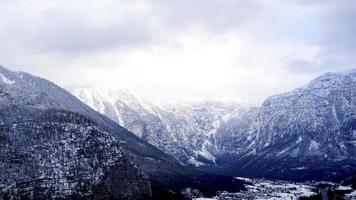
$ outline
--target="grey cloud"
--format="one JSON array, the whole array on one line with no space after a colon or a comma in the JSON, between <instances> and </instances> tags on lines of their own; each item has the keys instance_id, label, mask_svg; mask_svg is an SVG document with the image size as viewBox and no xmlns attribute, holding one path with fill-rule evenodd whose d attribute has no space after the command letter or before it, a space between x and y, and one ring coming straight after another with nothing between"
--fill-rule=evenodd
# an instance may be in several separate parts
<instances>
[{"instance_id":1,"label":"grey cloud","mask_svg":"<svg viewBox=\"0 0 356 200\"><path fill-rule=\"evenodd\" d=\"M153 7L157 16L163 19L167 26L174 25L170 28L182 28L194 26L200 26L214 32L226 31L227 29L236 28L243 23L247 23L251 19L257 16L264 6L260 1L256 0L245 1L241 0L209 0L211 1L203 0L196 0L192 1L188 0L178 0L174 1L158 0L153 0Z\"/></svg>"},{"instance_id":2,"label":"grey cloud","mask_svg":"<svg viewBox=\"0 0 356 200\"><path fill-rule=\"evenodd\" d=\"M300 1L290 0L260 1L262 0L153 0L144 1L152 11L145 14L136 13L135 9L125 15L115 15L121 12L120 7L123 1L129 7L134 0L124 0L120 1L104 0L103 2L112 5L98 13L111 19L98 24L92 17L92 9L83 9L82 6L89 4L87 0L65 7L57 6L58 2L50 3L54 5L37 9L35 5L28 9L27 4L20 4L21 1L0 1L0 38L2 45L0 52L0 59L11 64L30 62L34 56L38 55L52 59L52 55L73 56L106 52L110 53L114 50L120 49L125 50L145 48L154 45L161 45L160 36L171 31L173 40L177 37L176 33L180 34L190 27L202 27L213 35L230 31L240 31L250 36L259 42L271 43L290 40L294 43L304 43L315 46L320 47L320 51L314 61L293 60L285 64L288 70L299 73L309 73L322 72L328 70L342 70L355 67L356 57L356 1L344 0L304 0ZM302 8L296 11L288 6ZM95 3L101 5L102 1Z\"/></svg>"},{"instance_id":3,"label":"grey cloud","mask_svg":"<svg viewBox=\"0 0 356 200\"><path fill-rule=\"evenodd\" d=\"M101 24L97 24L91 17L94 11L90 9L85 10L78 7L67 9L67 7L55 6L50 6L47 8L36 10L30 10L20 6L8 5L8 16L1 14L0 26L3 31L0 35L0 39L5 42L2 44L10 49L15 46L18 50L28 51L26 53L45 54L76 55L80 54L91 53L115 49L143 47L150 44L153 40L153 33L151 29L149 19L134 14L123 17L116 16L115 12L109 13L104 12L99 14L111 18L107 22L103 19ZM120 6L114 3L113 6ZM111 8L115 11L115 7Z\"/></svg>"},{"instance_id":4,"label":"grey cloud","mask_svg":"<svg viewBox=\"0 0 356 200\"><path fill-rule=\"evenodd\" d=\"M317 69L314 63L311 62L304 59L295 59L287 64L287 67L290 71L300 73L308 73L313 72Z\"/></svg>"},{"instance_id":5,"label":"grey cloud","mask_svg":"<svg viewBox=\"0 0 356 200\"><path fill-rule=\"evenodd\" d=\"M342 0L330 3L327 11L321 17L320 27L321 39L318 43L321 47L319 54L320 65L326 68L333 68L339 70L343 70L355 68L356 58L356 20L356 1L346 1Z\"/></svg>"},{"instance_id":6,"label":"grey cloud","mask_svg":"<svg viewBox=\"0 0 356 200\"><path fill-rule=\"evenodd\" d=\"M123 23L108 25L101 27L97 27L85 22L75 22L65 23L58 21L54 25L50 22L46 25L39 28L34 35L25 42L27 46L37 52L42 53L76 54L79 53L90 53L114 49L125 48L130 48L147 45L152 41L152 34L149 27L139 21L127 21Z\"/></svg>"},{"instance_id":7,"label":"grey cloud","mask_svg":"<svg viewBox=\"0 0 356 200\"><path fill-rule=\"evenodd\" d=\"M287 69L292 72L302 74L313 74L318 75L322 73L336 71L334 72L341 71L342 71L349 68L348 67L347 65L341 65L340 67L340 62L334 58L332 59L326 59L323 64L314 61L310 61L303 59L296 59L289 62L286 66Z\"/></svg>"},{"instance_id":8,"label":"grey cloud","mask_svg":"<svg viewBox=\"0 0 356 200\"><path fill-rule=\"evenodd\" d=\"M304 7L308 8L312 7L314 11L312 20L305 21L305 24L298 29L307 28L312 28L314 34L308 34L298 39L301 41L307 42L311 45L318 46L320 50L317 54L313 62L305 62L301 60L295 60L286 65L287 68L293 72L304 73L322 73L328 71L342 71L355 68L356 58L356 1L341 0L337 1L333 1L329 0L325 1L317 0L312 1L299 1L298 5Z\"/></svg>"},{"instance_id":9,"label":"grey cloud","mask_svg":"<svg viewBox=\"0 0 356 200\"><path fill-rule=\"evenodd\" d=\"M341 53L344 51L352 50L352 51L356 50L356 15L356 1L348 1L340 0L342 1L337 1L338 3L333 2L325 13L321 20L320 28L323 35L322 42L329 50L334 49L331 51L337 53Z\"/></svg>"}]
</instances>

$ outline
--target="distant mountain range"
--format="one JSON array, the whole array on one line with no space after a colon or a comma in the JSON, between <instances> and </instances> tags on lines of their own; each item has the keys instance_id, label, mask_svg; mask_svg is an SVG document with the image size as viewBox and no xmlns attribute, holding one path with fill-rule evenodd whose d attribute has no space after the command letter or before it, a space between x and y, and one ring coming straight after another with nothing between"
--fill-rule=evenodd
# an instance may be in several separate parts
<instances>
[{"instance_id":1,"label":"distant mountain range","mask_svg":"<svg viewBox=\"0 0 356 200\"><path fill-rule=\"evenodd\" d=\"M324 179L331 179L355 172L356 138L356 70L343 73L327 73L310 82L306 87L270 97L259 108L238 102L210 101L159 106L137 97L129 92L116 89L99 88L86 86L68 88L74 95L94 109L110 118L156 147L173 156L186 165L205 166L219 166L212 168L228 171L230 175L268 176L272 177L307 180L311 178Z\"/></svg>"}]
</instances>

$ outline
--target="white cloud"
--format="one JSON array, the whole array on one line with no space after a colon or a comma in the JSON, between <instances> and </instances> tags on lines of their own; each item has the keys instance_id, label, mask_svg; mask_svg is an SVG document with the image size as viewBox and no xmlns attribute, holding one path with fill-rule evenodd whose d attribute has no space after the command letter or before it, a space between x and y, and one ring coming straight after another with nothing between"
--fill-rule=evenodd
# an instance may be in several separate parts
<instances>
[{"instance_id":1,"label":"white cloud","mask_svg":"<svg viewBox=\"0 0 356 200\"><path fill-rule=\"evenodd\" d=\"M312 78L325 71L340 71L354 67L355 40L353 36L356 30L354 15L356 6L348 5L348 1L283 1L279 0L271 1L260 0L246 1L223 1L213 0L181 1L141 0L67 1L54 2L41 0L23 1L0 1L0 39L2 43L0 50L1 64L13 69L27 71L54 81L62 85L97 83L115 85L133 90L155 100L173 100L189 98L242 98L254 103L259 103L268 96L278 92L282 92L307 83Z\"/></svg>"}]
</instances>

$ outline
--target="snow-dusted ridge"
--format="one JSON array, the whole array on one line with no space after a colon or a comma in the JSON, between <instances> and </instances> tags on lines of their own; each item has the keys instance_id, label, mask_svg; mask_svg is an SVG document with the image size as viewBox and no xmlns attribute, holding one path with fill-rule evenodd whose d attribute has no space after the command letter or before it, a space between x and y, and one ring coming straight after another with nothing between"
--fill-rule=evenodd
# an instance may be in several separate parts
<instances>
[{"instance_id":1,"label":"snow-dusted ridge","mask_svg":"<svg viewBox=\"0 0 356 200\"><path fill-rule=\"evenodd\" d=\"M335 177L344 177L356 172L356 138L355 134L356 126L356 70L338 73L326 73L311 81L305 87L272 96L266 99L261 107L239 118L232 120L220 130L222 136L220 140L225 153L221 158L227 166L230 164L226 158L233 156L235 158L232 169L246 175L279 177L300 180L307 180L311 178L331 180L339 180ZM269 173L264 172L267 167Z\"/></svg>"},{"instance_id":2,"label":"snow-dusted ridge","mask_svg":"<svg viewBox=\"0 0 356 200\"><path fill-rule=\"evenodd\" d=\"M46 80L21 72L16 72L0 67L1 78L0 89L0 199L65 199L75 196L79 198L95 198L104 199L110 196L120 199L125 198L141 199L151 195L150 182L146 174L135 167L127 155L128 149L119 143L120 135L126 135L125 140L133 140L137 137L128 135L120 126L110 124L109 120L84 104L65 90ZM120 171L122 177L118 178L116 170ZM112 190L112 185L115 185L115 191ZM147 146L147 151L153 147ZM119 182L112 181L114 179Z\"/></svg>"},{"instance_id":3,"label":"snow-dusted ridge","mask_svg":"<svg viewBox=\"0 0 356 200\"><path fill-rule=\"evenodd\" d=\"M230 119L239 115L244 112L249 108L248 104L239 100L226 99L216 100L204 100L188 101L158 104L153 103L143 98L133 94L125 90L99 87L95 86L77 86L67 88L70 92L95 110L107 116L119 124L155 146L169 154L174 156L183 163L198 166L209 164L216 164L216 159L215 154L218 152L215 135L222 124L226 123Z\"/></svg>"},{"instance_id":4,"label":"snow-dusted ridge","mask_svg":"<svg viewBox=\"0 0 356 200\"><path fill-rule=\"evenodd\" d=\"M0 73L0 77L3 83L4 82L6 84L13 84L16 82L7 78L7 77Z\"/></svg>"}]
</instances>

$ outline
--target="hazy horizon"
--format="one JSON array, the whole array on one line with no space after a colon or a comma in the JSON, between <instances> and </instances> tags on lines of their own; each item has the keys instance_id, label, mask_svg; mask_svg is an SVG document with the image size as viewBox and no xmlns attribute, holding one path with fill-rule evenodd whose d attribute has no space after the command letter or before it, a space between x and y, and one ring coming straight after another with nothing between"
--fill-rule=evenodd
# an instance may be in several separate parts
<instances>
[{"instance_id":1,"label":"hazy horizon","mask_svg":"<svg viewBox=\"0 0 356 200\"><path fill-rule=\"evenodd\" d=\"M266 97L288 91L307 84L312 79L326 72L339 72L355 68L356 35L356 2L343 1L297 1L287 0L263 1L265 0L237 1L199 0L195 1L127 0L105 0L99 3L79 0L70 3L39 1L0 1L1 29L0 38L3 44L0 50L0 64L12 70L21 70L54 82L63 87L74 85L102 85L127 89L150 100L167 102L175 100L214 99L239 99L255 105L261 104Z\"/></svg>"}]
</instances>

